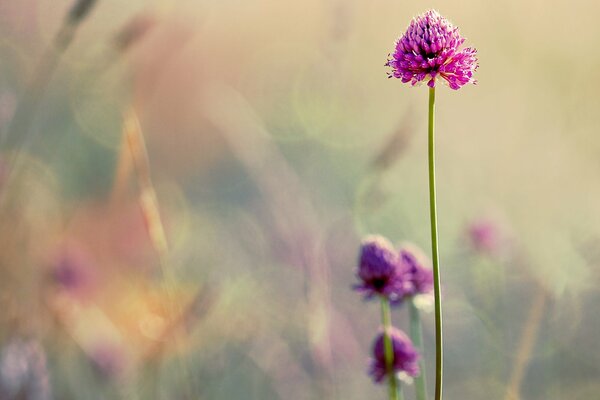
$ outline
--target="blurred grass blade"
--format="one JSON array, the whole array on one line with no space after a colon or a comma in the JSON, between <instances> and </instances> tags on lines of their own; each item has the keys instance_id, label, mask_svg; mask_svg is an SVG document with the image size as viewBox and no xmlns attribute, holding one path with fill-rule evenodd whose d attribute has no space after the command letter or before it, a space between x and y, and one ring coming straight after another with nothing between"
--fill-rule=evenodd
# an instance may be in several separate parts
<instances>
[{"instance_id":1,"label":"blurred grass blade","mask_svg":"<svg viewBox=\"0 0 600 400\"><path fill-rule=\"evenodd\" d=\"M87 16L97 2L97 0L79 0L73 5L68 14L67 23L72 24L77 24Z\"/></svg>"},{"instance_id":2,"label":"blurred grass blade","mask_svg":"<svg viewBox=\"0 0 600 400\"><path fill-rule=\"evenodd\" d=\"M98 0L78 0L69 11L53 42L46 50L39 63L29 84L21 97L5 136L0 139L0 149L13 148L14 152L9 164L10 169L15 165L21 148L30 140L30 129L35 120L35 116L47 87L50 82L62 55L73 40L80 24L90 12Z\"/></svg>"}]
</instances>

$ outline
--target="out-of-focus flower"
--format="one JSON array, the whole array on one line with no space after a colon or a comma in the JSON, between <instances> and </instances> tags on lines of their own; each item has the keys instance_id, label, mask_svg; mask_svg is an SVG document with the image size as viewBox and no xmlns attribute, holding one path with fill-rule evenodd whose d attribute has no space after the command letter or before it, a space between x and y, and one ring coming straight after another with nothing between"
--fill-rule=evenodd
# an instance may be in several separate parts
<instances>
[{"instance_id":1,"label":"out-of-focus flower","mask_svg":"<svg viewBox=\"0 0 600 400\"><path fill-rule=\"evenodd\" d=\"M392 344L393 354L392 373L404 375L408 377L415 377L419 375L420 371L418 361L420 356L412 342L404 332L395 328L390 328L389 333ZM375 382L379 383L383 381L388 372L386 367L384 338L384 334L382 331L375 339L373 347L373 358L369 372Z\"/></svg>"},{"instance_id":2,"label":"out-of-focus flower","mask_svg":"<svg viewBox=\"0 0 600 400\"><path fill-rule=\"evenodd\" d=\"M489 255L497 253L500 249L502 240L499 227L495 222L489 219L480 219L474 221L468 226L467 231L468 238L471 245L475 251Z\"/></svg>"},{"instance_id":3,"label":"out-of-focus flower","mask_svg":"<svg viewBox=\"0 0 600 400\"><path fill-rule=\"evenodd\" d=\"M405 265L413 290L410 294L414 296L418 295L429 294L433 291L433 270L429 267L430 262L423 252L417 246L410 244L403 245L399 251L400 260Z\"/></svg>"},{"instance_id":4,"label":"out-of-focus flower","mask_svg":"<svg viewBox=\"0 0 600 400\"><path fill-rule=\"evenodd\" d=\"M385 64L393 69L388 76L401 79L403 83L411 82L413 86L428 79L428 86L435 87L436 78L441 77L451 88L456 90L468 83L477 83L473 78L473 74L477 67L476 49L472 48L459 49L465 40L459 33L457 28L435 10L430 10L412 20L404 35L397 40L395 50Z\"/></svg>"},{"instance_id":5,"label":"out-of-focus flower","mask_svg":"<svg viewBox=\"0 0 600 400\"><path fill-rule=\"evenodd\" d=\"M2 350L0 357L0 399L5 400L29 399L32 400L48 400L52 398L46 362L45 352L37 341L17 338L10 341Z\"/></svg>"},{"instance_id":6,"label":"out-of-focus flower","mask_svg":"<svg viewBox=\"0 0 600 400\"><path fill-rule=\"evenodd\" d=\"M355 286L355 289L365 294L365 298L369 299L377 295L387 297L390 301L395 302L401 300L405 294L410 292L412 286L407 279L406 272L401 263L397 252L389 241L384 237L375 235L371 235L364 239L362 243L359 259L359 266L357 275L361 282Z\"/></svg>"},{"instance_id":7,"label":"out-of-focus flower","mask_svg":"<svg viewBox=\"0 0 600 400\"><path fill-rule=\"evenodd\" d=\"M55 259L51 275L53 280L60 289L73 296L81 296L86 294L93 287L93 271L91 267L91 262L84 252L71 246L63 248Z\"/></svg>"}]
</instances>

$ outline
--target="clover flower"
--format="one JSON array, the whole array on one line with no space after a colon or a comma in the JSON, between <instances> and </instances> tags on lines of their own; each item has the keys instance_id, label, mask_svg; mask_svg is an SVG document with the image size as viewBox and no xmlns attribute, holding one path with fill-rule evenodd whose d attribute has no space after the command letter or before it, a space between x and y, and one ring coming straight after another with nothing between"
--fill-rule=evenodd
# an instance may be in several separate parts
<instances>
[{"instance_id":1,"label":"clover flower","mask_svg":"<svg viewBox=\"0 0 600 400\"><path fill-rule=\"evenodd\" d=\"M413 86L426 80L429 87L435 87L436 79L440 76L452 89L456 90L468 83L477 83L473 78L473 73L478 67L475 48L458 49L466 41L459 33L457 28L435 10L430 10L412 20L404 35L396 41L395 50L385 65L393 68L388 77L400 78L403 83L411 82Z\"/></svg>"},{"instance_id":2,"label":"clover flower","mask_svg":"<svg viewBox=\"0 0 600 400\"><path fill-rule=\"evenodd\" d=\"M405 333L398 329L391 327L388 331L391 339L393 352L393 359L391 372L395 374L404 374L410 377L415 377L419 375L420 371L418 361L420 356L412 342ZM369 372L375 382L381 383L388 374L388 370L386 367L384 333L380 332L376 338L373 345L373 357Z\"/></svg>"},{"instance_id":3,"label":"clover flower","mask_svg":"<svg viewBox=\"0 0 600 400\"><path fill-rule=\"evenodd\" d=\"M355 289L365 294L365 298L368 299L378 295L386 298L393 302L400 301L411 288L410 284L407 280L406 271L400 262L398 254L391 243L385 237L373 235L368 237L362 242L359 260L359 266L357 276L362 282L354 286Z\"/></svg>"}]
</instances>

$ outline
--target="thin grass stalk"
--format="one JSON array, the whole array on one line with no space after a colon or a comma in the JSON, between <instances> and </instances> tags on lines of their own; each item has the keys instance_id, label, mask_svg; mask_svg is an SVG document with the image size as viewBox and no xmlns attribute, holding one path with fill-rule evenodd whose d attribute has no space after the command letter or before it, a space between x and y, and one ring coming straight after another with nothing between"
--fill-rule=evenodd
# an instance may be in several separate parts
<instances>
[{"instance_id":1,"label":"thin grass stalk","mask_svg":"<svg viewBox=\"0 0 600 400\"><path fill-rule=\"evenodd\" d=\"M526 322L521 335L508 384L504 400L520 400L521 396L520 392L522 384L537 338L546 307L547 297L547 293L543 287L539 286L535 296L531 304Z\"/></svg>"},{"instance_id":2,"label":"thin grass stalk","mask_svg":"<svg viewBox=\"0 0 600 400\"><path fill-rule=\"evenodd\" d=\"M65 17L62 24L52 42L46 50L34 72L33 77L19 101L12 119L5 136L0 139L0 148L13 147L14 151L10 166L15 166L20 149L30 140L30 129L35 120L35 116L47 87L51 80L62 56L74 39L80 25L90 13L97 0L78 0L71 8Z\"/></svg>"},{"instance_id":3,"label":"thin grass stalk","mask_svg":"<svg viewBox=\"0 0 600 400\"><path fill-rule=\"evenodd\" d=\"M183 313L176 303L174 291L175 282L173 269L170 263L169 248L154 186L151 176L150 163L143 133L135 110L131 108L125 115L123 127L123 133L130 152L134 167L139 193L139 200L149 236L153 247L159 259L162 280L165 285L168 305L165 306L165 313L167 317L175 318ZM180 354L180 350L178 344L177 335L172 335L176 353L176 358L181 376L182 385L187 391L186 398L192 398L191 376L188 371L185 361Z\"/></svg>"}]
</instances>

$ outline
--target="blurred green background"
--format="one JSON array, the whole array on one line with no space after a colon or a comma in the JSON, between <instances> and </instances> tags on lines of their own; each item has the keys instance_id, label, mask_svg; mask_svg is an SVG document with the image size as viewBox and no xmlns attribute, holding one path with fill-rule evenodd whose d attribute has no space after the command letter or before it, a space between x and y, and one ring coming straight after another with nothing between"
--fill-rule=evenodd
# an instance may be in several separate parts
<instances>
[{"instance_id":1,"label":"blurred green background","mask_svg":"<svg viewBox=\"0 0 600 400\"><path fill-rule=\"evenodd\" d=\"M1 399L344 399L385 398L385 388L373 385L366 373L379 318L377 305L366 303L353 291L359 242L365 234L381 233L396 243L410 241L430 251L426 153L426 91L387 77L384 62L413 16L433 7L452 21L479 53L478 84L454 91L442 86L437 92L437 164L441 262L445 320L445 399L591 399L600 397L599 292L600 234L600 102L599 7L596 1L448 1L418 2L337 0L279 1L137 1L100 0L71 32L73 41L64 51L56 50L56 37L73 3L69 0L0 0L0 131L4 140L0 164L0 391ZM134 109L147 147L152 187L124 132L124 118ZM433 314L424 314L427 378L433 384ZM16 110L25 102L33 103L20 128L10 132ZM407 330L407 310L394 309L394 324ZM51 73L30 94L40 70ZM160 248L163 227L169 249Z\"/></svg>"}]
</instances>

